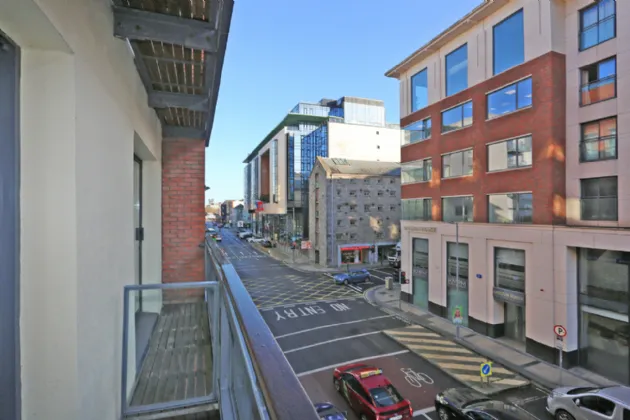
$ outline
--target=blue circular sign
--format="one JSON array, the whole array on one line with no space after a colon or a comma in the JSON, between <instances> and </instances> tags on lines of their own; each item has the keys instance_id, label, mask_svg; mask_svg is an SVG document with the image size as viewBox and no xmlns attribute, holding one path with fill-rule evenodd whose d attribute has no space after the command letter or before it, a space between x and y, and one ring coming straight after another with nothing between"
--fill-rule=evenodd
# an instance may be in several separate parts
<instances>
[{"instance_id":1,"label":"blue circular sign","mask_svg":"<svg viewBox=\"0 0 630 420\"><path fill-rule=\"evenodd\" d=\"M490 364L484 364L482 367L482 372L484 375L488 375L490 373L491 369L491 368Z\"/></svg>"}]
</instances>

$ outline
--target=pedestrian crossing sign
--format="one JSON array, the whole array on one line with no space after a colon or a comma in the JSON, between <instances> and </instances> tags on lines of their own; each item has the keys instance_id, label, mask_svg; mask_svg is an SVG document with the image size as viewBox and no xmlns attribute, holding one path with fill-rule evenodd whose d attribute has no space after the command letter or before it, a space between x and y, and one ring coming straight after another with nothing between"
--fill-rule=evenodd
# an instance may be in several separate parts
<instances>
[{"instance_id":1,"label":"pedestrian crossing sign","mask_svg":"<svg viewBox=\"0 0 630 420\"><path fill-rule=\"evenodd\" d=\"M485 362L480 364L480 376L483 377L488 377L492 375L492 363L490 362Z\"/></svg>"}]
</instances>

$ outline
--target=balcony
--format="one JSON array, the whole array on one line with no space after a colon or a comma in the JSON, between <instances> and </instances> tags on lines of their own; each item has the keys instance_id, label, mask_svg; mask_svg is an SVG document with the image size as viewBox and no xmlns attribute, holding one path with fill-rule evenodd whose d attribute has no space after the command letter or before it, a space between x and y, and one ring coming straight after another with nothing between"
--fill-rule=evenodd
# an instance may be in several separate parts
<instances>
[{"instance_id":1,"label":"balcony","mask_svg":"<svg viewBox=\"0 0 630 420\"><path fill-rule=\"evenodd\" d=\"M616 97L616 74L584 84L580 88L580 106L584 106L589 105Z\"/></svg>"},{"instance_id":2,"label":"balcony","mask_svg":"<svg viewBox=\"0 0 630 420\"><path fill-rule=\"evenodd\" d=\"M314 420L318 418L313 406L232 265L227 262L220 249L210 241L206 241L206 282L132 285L124 288L122 385L122 418L166 418L194 414L196 418L217 419L295 419Z\"/></svg>"},{"instance_id":3,"label":"balcony","mask_svg":"<svg viewBox=\"0 0 630 420\"><path fill-rule=\"evenodd\" d=\"M617 135L613 135L609 136L584 139L580 142L580 162L592 162L613 159L617 158Z\"/></svg>"}]
</instances>

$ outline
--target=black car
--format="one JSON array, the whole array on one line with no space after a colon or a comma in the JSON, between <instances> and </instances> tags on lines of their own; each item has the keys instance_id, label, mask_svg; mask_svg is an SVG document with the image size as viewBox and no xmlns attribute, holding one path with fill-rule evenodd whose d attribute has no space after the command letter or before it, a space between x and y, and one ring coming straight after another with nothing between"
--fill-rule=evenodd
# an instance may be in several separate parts
<instances>
[{"instance_id":1,"label":"black car","mask_svg":"<svg viewBox=\"0 0 630 420\"><path fill-rule=\"evenodd\" d=\"M435 407L440 420L452 420L456 419L475 420L488 420L492 419L501 420L536 420L536 417L524 410L514 405L500 401L493 400L478 392L471 389L461 388L452 388L436 395Z\"/></svg>"},{"instance_id":2,"label":"black car","mask_svg":"<svg viewBox=\"0 0 630 420\"><path fill-rule=\"evenodd\" d=\"M347 420L347 414L345 411L343 412L336 408L333 404L329 402L319 403L314 404L316 410L321 420Z\"/></svg>"}]
</instances>

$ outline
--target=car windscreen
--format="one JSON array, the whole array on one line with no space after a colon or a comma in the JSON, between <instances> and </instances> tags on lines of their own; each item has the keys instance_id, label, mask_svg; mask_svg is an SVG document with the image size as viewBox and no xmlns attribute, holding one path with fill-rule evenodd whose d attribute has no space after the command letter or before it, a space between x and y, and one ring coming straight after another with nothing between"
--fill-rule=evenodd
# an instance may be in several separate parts
<instances>
[{"instance_id":1,"label":"car windscreen","mask_svg":"<svg viewBox=\"0 0 630 420\"><path fill-rule=\"evenodd\" d=\"M386 407L398 404L403 401L402 397L394 387L390 385L387 385L383 387L373 388L369 391L375 403L376 407Z\"/></svg>"}]
</instances>

